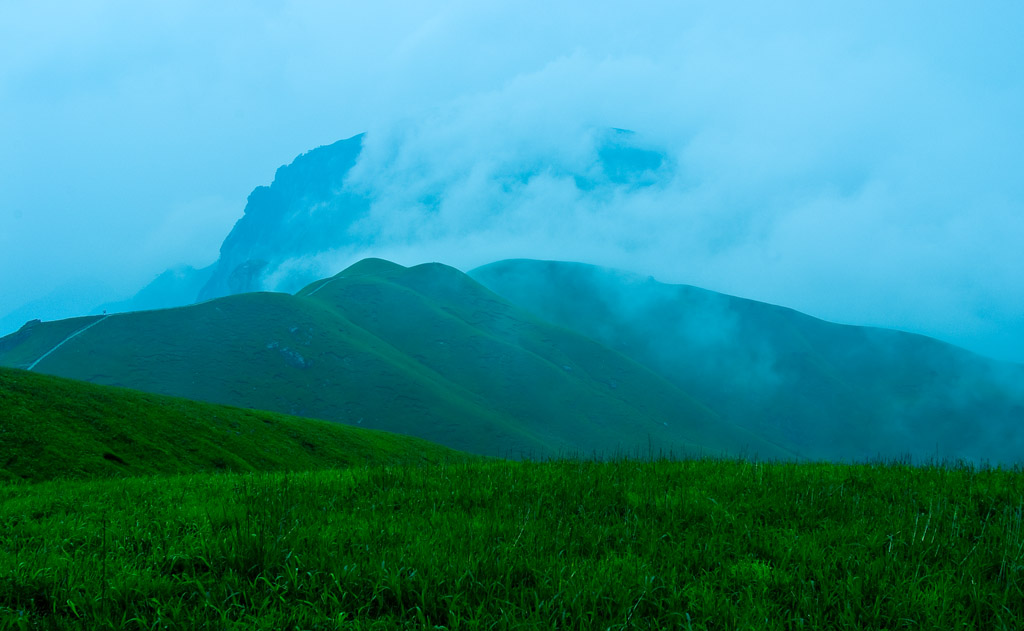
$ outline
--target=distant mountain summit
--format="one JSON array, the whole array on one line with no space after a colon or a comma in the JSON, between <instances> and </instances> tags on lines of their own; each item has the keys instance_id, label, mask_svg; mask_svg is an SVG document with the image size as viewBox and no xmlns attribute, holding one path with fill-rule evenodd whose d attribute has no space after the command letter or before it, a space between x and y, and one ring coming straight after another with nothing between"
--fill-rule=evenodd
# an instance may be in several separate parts
<instances>
[{"instance_id":1,"label":"distant mountain summit","mask_svg":"<svg viewBox=\"0 0 1024 631\"><path fill-rule=\"evenodd\" d=\"M262 289L262 279L285 260L326 250L347 242L347 228L366 213L369 203L367 196L344 189L345 179L361 153L364 135L359 135L314 149L299 156L291 164L279 167L270 186L257 186L249 196L243 214L224 241L210 277L195 297L200 300Z\"/></svg>"}]
</instances>

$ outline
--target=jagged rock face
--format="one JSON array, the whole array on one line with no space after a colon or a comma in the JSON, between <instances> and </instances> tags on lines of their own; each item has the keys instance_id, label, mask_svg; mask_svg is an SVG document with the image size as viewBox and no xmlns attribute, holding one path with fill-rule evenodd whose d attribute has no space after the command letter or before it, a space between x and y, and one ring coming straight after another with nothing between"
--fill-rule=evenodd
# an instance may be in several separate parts
<instances>
[{"instance_id":1,"label":"jagged rock face","mask_svg":"<svg viewBox=\"0 0 1024 631\"><path fill-rule=\"evenodd\" d=\"M364 137L359 135L314 149L298 157L290 164L279 168L271 185L258 187L250 194L243 215L222 244L220 255L211 277L199 292L198 300L261 289L261 276L283 259L331 248L344 238L347 227L364 213L369 204L365 196L344 190L344 180L361 152Z\"/></svg>"},{"instance_id":2,"label":"jagged rock face","mask_svg":"<svg viewBox=\"0 0 1024 631\"><path fill-rule=\"evenodd\" d=\"M436 167L446 156L397 156L382 160L377 156L372 168L363 169L355 183L350 176L365 150L363 134L309 151L278 170L272 185L257 187L249 196L244 214L222 244L220 256L208 281L197 296L197 300L264 289L292 291L311 281L339 271L314 258L321 254L339 250L351 251L353 256L374 256L377 242L418 243L488 229L499 215L504 222L529 221L512 213L506 214L534 179L554 178L581 196L600 196L612 191L629 191L654 185L670 177L673 168L665 153L643 146L632 131L613 129L585 131L581 155L573 159L537 154L498 159L482 154L479 161L489 165L482 179L489 192L466 204L477 214L462 213L453 227L449 203L460 195L468 180L481 175L456 168L452 174ZM429 164L417 165L415 160L427 160Z\"/></svg>"}]
</instances>

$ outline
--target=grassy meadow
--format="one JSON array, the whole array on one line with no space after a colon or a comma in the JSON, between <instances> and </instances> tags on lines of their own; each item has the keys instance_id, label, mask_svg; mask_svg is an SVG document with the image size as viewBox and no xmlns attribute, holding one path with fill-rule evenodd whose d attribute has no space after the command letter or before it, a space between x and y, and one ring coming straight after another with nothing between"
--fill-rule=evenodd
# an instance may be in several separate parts
<instances>
[{"instance_id":1,"label":"grassy meadow","mask_svg":"<svg viewBox=\"0 0 1024 631\"><path fill-rule=\"evenodd\" d=\"M1018 470L928 466L766 463L732 460L619 460L611 461L467 461L444 464L373 465L299 473L222 473L0 485L0 629L1024 629L1024 478Z\"/></svg>"}]
</instances>

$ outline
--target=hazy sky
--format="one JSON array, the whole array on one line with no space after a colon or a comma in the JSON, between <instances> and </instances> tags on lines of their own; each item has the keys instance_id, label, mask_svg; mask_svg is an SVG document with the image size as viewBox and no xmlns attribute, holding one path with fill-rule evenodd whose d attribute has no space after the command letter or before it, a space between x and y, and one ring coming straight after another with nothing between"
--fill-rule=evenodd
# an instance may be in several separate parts
<instances>
[{"instance_id":1,"label":"hazy sky","mask_svg":"<svg viewBox=\"0 0 1024 631\"><path fill-rule=\"evenodd\" d=\"M633 129L668 152L678 164L679 180L657 195L624 200L617 212L598 211L547 225L558 232L539 250L493 230L467 239L466 249L506 256L552 253L611 265L782 304L836 321L892 326L932 334L999 357L1024 359L1024 3L912 2L802 3L660 2L627 9L623 2L192 2L1 0L0 5L0 315L64 287L75 310L129 295L170 265L211 263L254 186L269 183L276 168L308 149L368 130L371 149L359 177L385 173L371 160L398 152L415 171L443 181L447 172L472 167L482 152L538 158L560 148L561 130L603 125ZM553 187L531 191L536 214L575 200ZM389 171L396 187L408 183L409 170Z\"/></svg>"}]
</instances>

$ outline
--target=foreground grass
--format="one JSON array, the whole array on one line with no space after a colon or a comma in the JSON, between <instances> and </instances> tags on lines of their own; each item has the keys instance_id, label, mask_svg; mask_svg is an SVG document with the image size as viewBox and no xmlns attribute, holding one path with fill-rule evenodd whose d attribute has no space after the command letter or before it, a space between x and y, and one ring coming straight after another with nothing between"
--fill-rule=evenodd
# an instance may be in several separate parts
<instances>
[{"instance_id":1,"label":"foreground grass","mask_svg":"<svg viewBox=\"0 0 1024 631\"><path fill-rule=\"evenodd\" d=\"M0 629L67 628L186 629L631 629L1017 629L1024 628L1024 537L1021 531L1024 478L1016 471L888 465L760 464L728 461L624 461L474 462L429 466L383 466L292 474L224 474L0 485Z\"/></svg>"}]
</instances>

